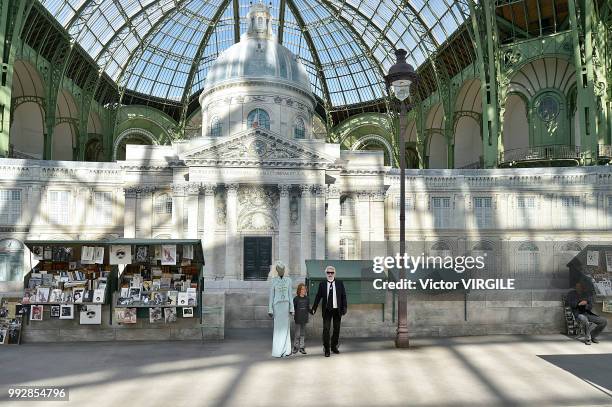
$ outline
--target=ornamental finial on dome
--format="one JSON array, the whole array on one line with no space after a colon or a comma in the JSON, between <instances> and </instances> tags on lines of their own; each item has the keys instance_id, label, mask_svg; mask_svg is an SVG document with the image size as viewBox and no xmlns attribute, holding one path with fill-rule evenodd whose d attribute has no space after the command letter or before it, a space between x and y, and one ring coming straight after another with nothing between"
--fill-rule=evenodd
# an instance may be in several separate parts
<instances>
[{"instance_id":1,"label":"ornamental finial on dome","mask_svg":"<svg viewBox=\"0 0 612 407\"><path fill-rule=\"evenodd\" d=\"M256 3L252 3L249 11L247 17L249 24L247 33L247 37L267 39L272 39L273 35L272 28L272 17L268 6L267 6L261 1Z\"/></svg>"}]
</instances>

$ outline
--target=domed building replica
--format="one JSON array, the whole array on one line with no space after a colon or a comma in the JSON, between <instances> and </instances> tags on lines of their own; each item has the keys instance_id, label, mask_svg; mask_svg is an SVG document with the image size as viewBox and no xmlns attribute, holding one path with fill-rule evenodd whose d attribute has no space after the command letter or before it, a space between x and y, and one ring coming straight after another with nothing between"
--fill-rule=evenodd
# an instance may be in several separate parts
<instances>
[{"instance_id":1,"label":"domed building replica","mask_svg":"<svg viewBox=\"0 0 612 407\"><path fill-rule=\"evenodd\" d=\"M151 190L155 195L165 188L172 197L173 213L169 232L173 236L202 237L206 262L207 288L225 286L228 280L246 281L241 287L265 287L271 264L277 259L288 265L290 274L300 279L306 278L306 259L340 258L340 191L359 190L359 199L348 198L345 211L384 214L385 179L384 154L379 151L347 151L313 136L312 125L316 100L311 90L307 73L297 57L273 37L271 16L267 6L259 3L252 6L247 16L248 29L239 42L225 50L210 67L201 96L202 136L168 146L127 145L126 160L120 163L127 176L140 184L126 196L126 208L142 203L140 189ZM363 217L361 223L345 223L344 227L359 231L364 240L384 240L384 216ZM150 236L163 230L143 233L138 223L125 225L124 236ZM151 170L162 161L166 161L163 169Z\"/></svg>"}]
</instances>

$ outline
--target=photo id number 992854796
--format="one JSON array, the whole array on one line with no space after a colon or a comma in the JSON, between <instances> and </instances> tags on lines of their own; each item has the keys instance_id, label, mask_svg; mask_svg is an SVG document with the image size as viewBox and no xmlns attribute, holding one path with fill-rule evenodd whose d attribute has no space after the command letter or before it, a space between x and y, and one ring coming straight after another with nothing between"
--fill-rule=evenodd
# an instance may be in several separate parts
<instances>
[{"instance_id":1,"label":"photo id number 992854796","mask_svg":"<svg viewBox=\"0 0 612 407\"><path fill-rule=\"evenodd\" d=\"M46 400L69 401L69 392L67 388L54 386L16 386L8 388L7 395L9 400Z\"/></svg>"}]
</instances>

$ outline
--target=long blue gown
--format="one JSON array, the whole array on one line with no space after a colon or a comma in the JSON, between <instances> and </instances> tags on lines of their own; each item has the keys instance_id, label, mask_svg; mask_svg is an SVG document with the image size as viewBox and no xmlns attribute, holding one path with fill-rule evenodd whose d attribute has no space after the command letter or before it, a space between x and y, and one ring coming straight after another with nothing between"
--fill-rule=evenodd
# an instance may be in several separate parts
<instances>
[{"instance_id":1,"label":"long blue gown","mask_svg":"<svg viewBox=\"0 0 612 407\"><path fill-rule=\"evenodd\" d=\"M274 277L271 282L269 302L269 308L268 312L273 314L274 322L274 327L272 353L272 357L278 357L289 356L291 352L290 319L290 313L294 312L293 302L291 296L292 283L290 277Z\"/></svg>"}]
</instances>

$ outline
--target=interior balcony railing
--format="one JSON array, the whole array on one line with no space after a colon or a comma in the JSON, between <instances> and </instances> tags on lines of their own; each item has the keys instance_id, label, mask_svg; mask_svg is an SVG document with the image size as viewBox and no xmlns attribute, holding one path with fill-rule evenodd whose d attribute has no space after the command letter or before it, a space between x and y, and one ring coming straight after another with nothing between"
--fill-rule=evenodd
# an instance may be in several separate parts
<instances>
[{"instance_id":1,"label":"interior balcony railing","mask_svg":"<svg viewBox=\"0 0 612 407\"><path fill-rule=\"evenodd\" d=\"M499 160L499 166L503 167L514 166L523 164L552 165L558 162L565 162L569 161L576 165L579 164L581 156L580 147L571 145L561 144L549 145L534 146L508 150L503 151L500 155Z\"/></svg>"}]
</instances>

